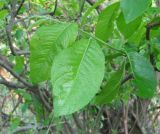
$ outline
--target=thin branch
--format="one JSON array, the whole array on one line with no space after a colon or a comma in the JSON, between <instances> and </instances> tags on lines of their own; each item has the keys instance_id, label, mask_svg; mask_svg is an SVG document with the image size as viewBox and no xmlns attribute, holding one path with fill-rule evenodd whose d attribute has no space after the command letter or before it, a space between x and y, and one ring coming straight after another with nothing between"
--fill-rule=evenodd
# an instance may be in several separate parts
<instances>
[{"instance_id":1,"label":"thin branch","mask_svg":"<svg viewBox=\"0 0 160 134\"><path fill-rule=\"evenodd\" d=\"M65 117L64 119L65 123L64 124L67 128L69 130L70 134L75 134L75 132L71 126L66 119Z\"/></svg>"},{"instance_id":2,"label":"thin branch","mask_svg":"<svg viewBox=\"0 0 160 134\"><path fill-rule=\"evenodd\" d=\"M2 84L9 88L9 89L12 88L10 89L15 89L22 88L20 89L26 88L26 86L16 83L5 81L7 80L0 80L0 84Z\"/></svg>"},{"instance_id":3,"label":"thin branch","mask_svg":"<svg viewBox=\"0 0 160 134\"><path fill-rule=\"evenodd\" d=\"M24 2L24 0L22 0L22 1L17 10L16 9L17 0L13 0L11 4L11 9L10 13L11 17L10 18L9 23L6 27L6 33L9 47L11 51L11 52L14 56L19 55L26 55L30 54L27 52L23 52L25 51L18 50L15 48L14 48L13 44L12 40L13 41L11 32L12 32L13 25L15 24L14 21L15 23L15 18L19 12Z\"/></svg>"},{"instance_id":4,"label":"thin branch","mask_svg":"<svg viewBox=\"0 0 160 134\"><path fill-rule=\"evenodd\" d=\"M128 81L129 80L133 79L134 78L132 74L127 75L121 82L121 86L122 85Z\"/></svg>"},{"instance_id":5,"label":"thin branch","mask_svg":"<svg viewBox=\"0 0 160 134\"><path fill-rule=\"evenodd\" d=\"M73 116L73 118L78 129L83 129L82 124L79 118L77 113L74 113Z\"/></svg>"},{"instance_id":6,"label":"thin branch","mask_svg":"<svg viewBox=\"0 0 160 134\"><path fill-rule=\"evenodd\" d=\"M26 51L24 51L18 50L14 48L12 40L13 40L12 37L11 33L12 29L11 25L7 25L9 26L6 26L6 33L9 47L10 47L11 52L14 56L25 55L29 55L30 53Z\"/></svg>"},{"instance_id":7,"label":"thin branch","mask_svg":"<svg viewBox=\"0 0 160 134\"><path fill-rule=\"evenodd\" d=\"M29 83L25 80L22 78L16 73L8 66L2 61L0 59L0 66L1 66L7 70L9 72L19 81L26 86L30 88L34 86L33 85Z\"/></svg>"},{"instance_id":8,"label":"thin branch","mask_svg":"<svg viewBox=\"0 0 160 134\"><path fill-rule=\"evenodd\" d=\"M19 96L18 101L13 109L10 114L13 114L16 110L22 101L22 98L20 97Z\"/></svg>"},{"instance_id":9,"label":"thin branch","mask_svg":"<svg viewBox=\"0 0 160 134\"><path fill-rule=\"evenodd\" d=\"M19 12L21 9L25 1L26 0L22 0L15 14L16 17L19 13Z\"/></svg>"},{"instance_id":10,"label":"thin branch","mask_svg":"<svg viewBox=\"0 0 160 134\"><path fill-rule=\"evenodd\" d=\"M126 107L124 104L123 109L123 115L124 121L123 119L124 127L125 134L128 134L128 109L129 105L128 103Z\"/></svg>"},{"instance_id":11,"label":"thin branch","mask_svg":"<svg viewBox=\"0 0 160 134\"><path fill-rule=\"evenodd\" d=\"M58 5L58 0L55 0L55 2L54 11L50 13L49 14L49 15L54 16L56 12Z\"/></svg>"},{"instance_id":12,"label":"thin branch","mask_svg":"<svg viewBox=\"0 0 160 134\"><path fill-rule=\"evenodd\" d=\"M2 112L3 108L4 107L7 96L4 96L3 101L2 100L1 105L0 112Z\"/></svg>"},{"instance_id":13,"label":"thin branch","mask_svg":"<svg viewBox=\"0 0 160 134\"><path fill-rule=\"evenodd\" d=\"M15 112L21 102L21 99L19 99L17 103L9 115L6 116L8 116L7 119L8 120L5 120L2 126L3 127L5 127L8 121L10 121L11 118L13 113Z\"/></svg>"},{"instance_id":14,"label":"thin branch","mask_svg":"<svg viewBox=\"0 0 160 134\"><path fill-rule=\"evenodd\" d=\"M2 61L8 66L11 68L13 68L13 64L9 62L6 56L0 55L0 61Z\"/></svg>"},{"instance_id":15,"label":"thin branch","mask_svg":"<svg viewBox=\"0 0 160 134\"><path fill-rule=\"evenodd\" d=\"M43 104L47 109L50 113L52 110L51 106L50 105L44 97L43 93L42 92L40 88L39 90L39 94Z\"/></svg>"},{"instance_id":16,"label":"thin branch","mask_svg":"<svg viewBox=\"0 0 160 134\"><path fill-rule=\"evenodd\" d=\"M15 57L16 54L15 50L13 46L12 41L11 30L11 26L9 25L7 26L6 27L6 33L9 47L10 47L11 52Z\"/></svg>"},{"instance_id":17,"label":"thin branch","mask_svg":"<svg viewBox=\"0 0 160 134\"><path fill-rule=\"evenodd\" d=\"M137 117L133 111L132 110L131 115L135 121L136 125L139 129L142 134L144 134L144 130L142 128L138 118Z\"/></svg>"},{"instance_id":18,"label":"thin branch","mask_svg":"<svg viewBox=\"0 0 160 134\"><path fill-rule=\"evenodd\" d=\"M104 41L97 37L92 34L89 33L81 29L80 30L81 32L93 38L97 41L103 44L105 44L103 45L115 51L119 51L117 52L124 54L125 56L125 52L122 50L116 48L110 45Z\"/></svg>"},{"instance_id":19,"label":"thin branch","mask_svg":"<svg viewBox=\"0 0 160 134\"><path fill-rule=\"evenodd\" d=\"M101 119L102 114L105 108L104 104L99 110L97 114L96 118L94 122L93 127L93 128L94 131L95 133L98 128L99 123Z\"/></svg>"}]
</instances>

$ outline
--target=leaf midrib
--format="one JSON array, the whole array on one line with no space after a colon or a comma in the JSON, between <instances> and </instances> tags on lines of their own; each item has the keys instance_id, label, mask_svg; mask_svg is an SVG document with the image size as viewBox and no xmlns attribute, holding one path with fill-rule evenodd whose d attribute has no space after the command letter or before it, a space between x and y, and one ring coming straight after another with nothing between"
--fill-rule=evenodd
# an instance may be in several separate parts
<instances>
[{"instance_id":1,"label":"leaf midrib","mask_svg":"<svg viewBox=\"0 0 160 134\"><path fill-rule=\"evenodd\" d=\"M77 79L79 75L80 70L83 60L90 45L91 38L90 40L89 38L88 44L83 54L78 67L77 72L74 79L74 83L71 88L72 90L70 90L70 91L66 97L65 98L65 103L62 105L66 105L64 104L68 101L66 101L69 97L68 96L73 92L70 92L74 89L73 87L75 86L75 82Z\"/></svg>"},{"instance_id":2,"label":"leaf midrib","mask_svg":"<svg viewBox=\"0 0 160 134\"><path fill-rule=\"evenodd\" d=\"M57 47L58 49L57 42L64 33L65 33L66 29L68 29L72 24L73 23L69 24L62 30L61 31L53 43L54 44L55 44L57 50ZM53 45L52 44L50 51L49 52L51 56L53 52L52 53L52 48L55 46ZM46 57L47 55L47 59L49 57L47 53ZM49 61L49 64L52 64L52 62L50 63ZM48 62L48 61L47 60L47 62Z\"/></svg>"},{"instance_id":3,"label":"leaf midrib","mask_svg":"<svg viewBox=\"0 0 160 134\"><path fill-rule=\"evenodd\" d=\"M74 80L74 82L77 78L80 71L81 65L85 56L88 49L89 48L91 39L89 39L88 44L84 52L84 54L83 54L81 59L80 62L79 66L77 70L76 76Z\"/></svg>"}]
</instances>

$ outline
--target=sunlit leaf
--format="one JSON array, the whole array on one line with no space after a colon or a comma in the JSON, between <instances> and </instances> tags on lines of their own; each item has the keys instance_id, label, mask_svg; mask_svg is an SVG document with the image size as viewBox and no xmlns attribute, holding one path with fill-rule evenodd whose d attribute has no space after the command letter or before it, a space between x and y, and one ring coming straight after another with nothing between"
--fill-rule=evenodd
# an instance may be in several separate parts
<instances>
[{"instance_id":1,"label":"sunlit leaf","mask_svg":"<svg viewBox=\"0 0 160 134\"><path fill-rule=\"evenodd\" d=\"M115 3L111 5L107 6L107 8L102 11L99 16L98 22L96 26L96 30L95 32L96 36L102 40L106 41L109 37L111 37L114 27L114 22L119 6L119 2Z\"/></svg>"},{"instance_id":2,"label":"sunlit leaf","mask_svg":"<svg viewBox=\"0 0 160 134\"><path fill-rule=\"evenodd\" d=\"M138 17L142 15L148 8L151 3L151 0L121 0L120 4L123 12L124 14L125 19L127 23L128 23L134 20Z\"/></svg>"},{"instance_id":3,"label":"sunlit leaf","mask_svg":"<svg viewBox=\"0 0 160 134\"><path fill-rule=\"evenodd\" d=\"M78 28L76 24L72 23L65 23L63 24L57 24L46 26L39 28L33 36L31 40L31 45L30 49L31 53L30 60L30 77L33 83L36 83L41 82L50 78L50 72L53 60L56 54L62 50L64 48L66 48L74 42L77 36L78 30Z\"/></svg>"},{"instance_id":4,"label":"sunlit leaf","mask_svg":"<svg viewBox=\"0 0 160 134\"><path fill-rule=\"evenodd\" d=\"M54 101L54 110L55 116L70 114L74 112L79 110L88 104L98 91L100 87L103 78L104 72L104 56L101 49L97 43L94 40L91 39L87 40L81 40L76 43L73 47L68 48L63 51L57 56L56 57L53 63L51 79L53 87Z\"/></svg>"}]
</instances>

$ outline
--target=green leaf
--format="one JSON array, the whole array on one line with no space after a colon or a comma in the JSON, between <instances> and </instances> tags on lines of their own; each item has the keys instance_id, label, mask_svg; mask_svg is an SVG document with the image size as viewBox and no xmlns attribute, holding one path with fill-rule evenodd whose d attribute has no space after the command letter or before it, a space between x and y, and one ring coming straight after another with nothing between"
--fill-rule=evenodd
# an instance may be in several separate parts
<instances>
[{"instance_id":1,"label":"green leaf","mask_svg":"<svg viewBox=\"0 0 160 134\"><path fill-rule=\"evenodd\" d=\"M44 26L38 29L34 35L31 40L31 45L30 49L31 53L30 60L30 77L32 82L35 83L41 82L49 79L50 77L50 73L53 60L56 54L64 48L66 48L73 43L76 39L78 31L78 27L77 24L71 23L66 23L62 24L57 24L46 26Z\"/></svg>"},{"instance_id":2,"label":"green leaf","mask_svg":"<svg viewBox=\"0 0 160 134\"><path fill-rule=\"evenodd\" d=\"M0 11L0 20L4 19L8 13L8 10L4 10Z\"/></svg>"},{"instance_id":3,"label":"green leaf","mask_svg":"<svg viewBox=\"0 0 160 134\"><path fill-rule=\"evenodd\" d=\"M15 71L19 74L22 73L22 72L24 68L24 57L20 57L16 56L15 59L16 65L15 63L14 70Z\"/></svg>"},{"instance_id":4,"label":"green leaf","mask_svg":"<svg viewBox=\"0 0 160 134\"><path fill-rule=\"evenodd\" d=\"M134 20L138 17L142 15L147 9L151 3L151 0L121 0L121 3L120 3L122 10L123 11L126 22L127 23L128 23Z\"/></svg>"},{"instance_id":5,"label":"green leaf","mask_svg":"<svg viewBox=\"0 0 160 134\"><path fill-rule=\"evenodd\" d=\"M70 114L81 109L89 103L98 91L100 87L104 75L104 71L105 65L104 56L101 49L95 40L89 39L90 40L85 39L87 40L81 40L75 43L75 45L62 51L54 60L51 74L51 79L53 87L54 101L54 110L55 116L65 115Z\"/></svg>"},{"instance_id":6,"label":"green leaf","mask_svg":"<svg viewBox=\"0 0 160 134\"><path fill-rule=\"evenodd\" d=\"M124 63L121 68L118 71L114 72L111 73L109 80L108 80L106 85L102 90L95 98L93 103L100 105L103 104L110 103L116 96L118 92L121 82L122 79L124 74Z\"/></svg>"},{"instance_id":7,"label":"green leaf","mask_svg":"<svg viewBox=\"0 0 160 134\"><path fill-rule=\"evenodd\" d=\"M21 121L21 119L17 117L12 119L11 120L10 126L9 129L10 127L10 132L12 132L20 125Z\"/></svg>"},{"instance_id":8,"label":"green leaf","mask_svg":"<svg viewBox=\"0 0 160 134\"><path fill-rule=\"evenodd\" d=\"M138 89L137 91L137 95L140 97L145 98L150 98L154 96L156 89L157 84L156 75L154 70L152 66L149 62L145 57L141 55L136 52L131 52L127 53L127 55L129 59L131 66L132 71L134 76L134 82Z\"/></svg>"},{"instance_id":9,"label":"green leaf","mask_svg":"<svg viewBox=\"0 0 160 134\"><path fill-rule=\"evenodd\" d=\"M96 26L95 34L96 36L97 37L104 41L106 41L112 34L114 27L114 22L116 15L118 11L119 6L119 2L117 2L115 3L111 5L110 5L100 13L97 25Z\"/></svg>"},{"instance_id":10,"label":"green leaf","mask_svg":"<svg viewBox=\"0 0 160 134\"><path fill-rule=\"evenodd\" d=\"M139 45L140 41L142 40L145 35L146 30L144 22L142 22L140 26L139 25L139 29L138 27L137 29L134 33L134 34L129 37L128 40L129 43L133 43L137 45Z\"/></svg>"},{"instance_id":11,"label":"green leaf","mask_svg":"<svg viewBox=\"0 0 160 134\"><path fill-rule=\"evenodd\" d=\"M117 26L119 30L124 36L127 40L131 35L133 35L134 34L141 24L141 19L142 21L141 17L138 18L131 22L127 24L126 24L123 14L121 13L118 18L116 22L117 24Z\"/></svg>"}]
</instances>

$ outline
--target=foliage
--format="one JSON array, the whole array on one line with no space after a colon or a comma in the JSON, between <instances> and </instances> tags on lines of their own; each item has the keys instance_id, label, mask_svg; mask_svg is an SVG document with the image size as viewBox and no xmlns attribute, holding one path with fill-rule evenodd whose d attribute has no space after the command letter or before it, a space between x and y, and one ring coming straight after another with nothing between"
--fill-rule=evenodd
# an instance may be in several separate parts
<instances>
[{"instance_id":1,"label":"foliage","mask_svg":"<svg viewBox=\"0 0 160 134\"><path fill-rule=\"evenodd\" d=\"M13 96L19 95L17 105L8 115L8 119L11 123L9 131L16 133L23 122L21 118L14 117L14 113L18 106L21 105L21 112L24 113L30 110L37 123L48 125L46 132L53 130L52 122L56 122L59 125L61 121L67 122L68 117L72 123L71 116L75 117L76 112L80 113L87 110L90 112L89 116L93 118L94 123L89 123L98 134L100 128L96 128L97 122L99 123L105 115L103 111L105 107L113 107L116 109L120 107L124 109L124 115L126 114L125 110L128 110L128 105L131 100L150 100L158 96L157 91L158 83L156 75L160 72L160 57L159 28L160 24L159 13L160 13L157 1L147 0L101 0L97 1L87 0L71 0L67 1L63 0L57 0L53 1L47 0L19 0L15 1L5 0L0 0L0 79L0 84L5 85L9 90L13 92ZM83 130L74 130L79 133L88 133L78 124L77 127ZM124 133L128 133L128 127L124 122ZM57 132L61 132L61 126L56 126ZM37 130L42 128L36 126ZM150 106L148 104L146 109ZM102 123L104 128L106 126ZM113 127L112 132L115 131ZM17 101L16 97L13 98Z\"/></svg>"}]
</instances>

